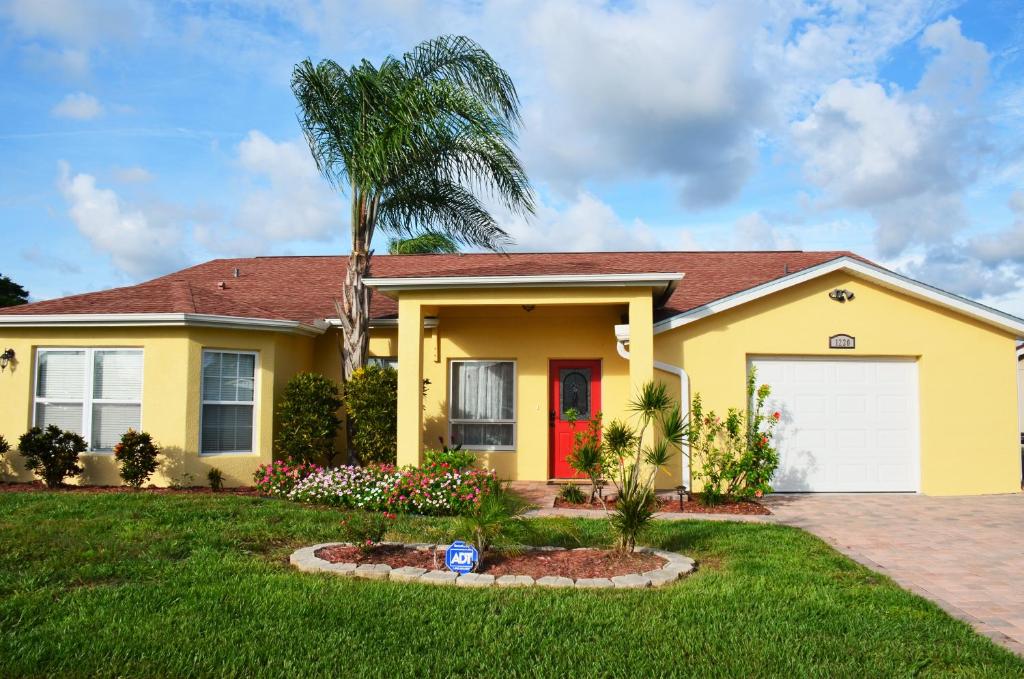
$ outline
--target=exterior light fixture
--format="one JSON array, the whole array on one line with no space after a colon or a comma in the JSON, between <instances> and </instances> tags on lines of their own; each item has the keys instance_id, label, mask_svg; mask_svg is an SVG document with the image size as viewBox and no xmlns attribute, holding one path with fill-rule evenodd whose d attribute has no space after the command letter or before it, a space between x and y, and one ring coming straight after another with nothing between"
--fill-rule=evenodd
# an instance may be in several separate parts
<instances>
[{"instance_id":1,"label":"exterior light fixture","mask_svg":"<svg viewBox=\"0 0 1024 679\"><path fill-rule=\"evenodd\" d=\"M830 299L842 303L853 300L855 296L852 291L845 289L839 289L837 288L830 292L829 295Z\"/></svg>"},{"instance_id":2,"label":"exterior light fixture","mask_svg":"<svg viewBox=\"0 0 1024 679\"><path fill-rule=\"evenodd\" d=\"M687 498L687 490L684 485L680 485L675 487L675 491L678 497L679 505L681 511Z\"/></svg>"},{"instance_id":3,"label":"exterior light fixture","mask_svg":"<svg viewBox=\"0 0 1024 679\"><path fill-rule=\"evenodd\" d=\"M8 365L11 361L15 359L16 354L13 348L7 348L0 356L0 371L5 370Z\"/></svg>"},{"instance_id":4,"label":"exterior light fixture","mask_svg":"<svg viewBox=\"0 0 1024 679\"><path fill-rule=\"evenodd\" d=\"M603 491L607 483L607 481L603 479L599 479L596 484L597 488L598 497L603 503Z\"/></svg>"},{"instance_id":5,"label":"exterior light fixture","mask_svg":"<svg viewBox=\"0 0 1024 679\"><path fill-rule=\"evenodd\" d=\"M535 309L535 305L531 304L525 304L520 306L527 312L531 312Z\"/></svg>"}]
</instances>

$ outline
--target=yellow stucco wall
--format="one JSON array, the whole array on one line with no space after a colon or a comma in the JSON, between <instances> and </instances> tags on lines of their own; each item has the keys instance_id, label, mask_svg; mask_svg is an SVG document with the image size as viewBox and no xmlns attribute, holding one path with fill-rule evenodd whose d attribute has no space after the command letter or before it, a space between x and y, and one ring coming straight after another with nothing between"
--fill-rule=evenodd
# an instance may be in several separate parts
<instances>
[{"instance_id":1,"label":"yellow stucco wall","mask_svg":"<svg viewBox=\"0 0 1024 679\"><path fill-rule=\"evenodd\" d=\"M830 357L912 357L918 361L920 406L921 492L934 495L1019 492L1020 466L1014 337L970 318L892 291L845 273L835 273L655 336L655 359L685 367L690 376L692 393L701 392L707 406L721 412L732 406L743 407L745 374L749 357L804 355ZM856 337L857 349L838 351L826 348L829 335L846 332ZM827 293L838 286L855 292L855 299L842 305L829 299Z\"/></svg>"},{"instance_id":2,"label":"yellow stucco wall","mask_svg":"<svg viewBox=\"0 0 1024 679\"><path fill-rule=\"evenodd\" d=\"M274 431L274 403L285 383L295 372L312 368L312 339L275 333L196 328L72 328L68 329L3 329L0 333L0 345L16 349L18 363L0 375L0 432L13 446L32 423L35 350L40 347L136 347L144 350L142 429L150 433L163 451L160 468L151 481L160 486L174 482L205 485L207 471L213 466L223 471L227 485L249 485L256 465L271 460ZM204 348L258 351L255 451L250 454L199 455L201 354ZM115 460L110 453L86 453L81 457L85 472L71 483L114 485L120 483ZM4 478L11 480L30 480L19 455L13 450L0 465Z\"/></svg>"}]
</instances>

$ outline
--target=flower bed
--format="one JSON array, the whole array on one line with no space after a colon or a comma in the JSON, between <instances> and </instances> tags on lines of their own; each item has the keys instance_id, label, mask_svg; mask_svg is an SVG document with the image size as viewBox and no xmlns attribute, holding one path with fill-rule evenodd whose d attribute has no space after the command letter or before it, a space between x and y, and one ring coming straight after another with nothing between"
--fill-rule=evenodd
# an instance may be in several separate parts
<instances>
[{"instance_id":1,"label":"flower bed","mask_svg":"<svg viewBox=\"0 0 1024 679\"><path fill-rule=\"evenodd\" d=\"M505 586L524 586L592 588L642 588L667 585L692 572L696 566L693 560L675 553L643 547L628 555L594 548L567 549L550 547L527 547L515 554L488 554L478 572L461 575L443 569L445 545L384 543L365 551L349 543L328 543L299 549L290 556L291 564L302 571L427 584L449 584L472 587Z\"/></svg>"},{"instance_id":2,"label":"flower bed","mask_svg":"<svg viewBox=\"0 0 1024 679\"><path fill-rule=\"evenodd\" d=\"M397 468L391 465L362 467L345 466L315 471L297 482L285 496L292 500L355 509L439 516L461 514L478 503L483 495L490 491L497 482L494 472L479 469L463 470L445 469L430 471L414 468Z\"/></svg>"}]
</instances>

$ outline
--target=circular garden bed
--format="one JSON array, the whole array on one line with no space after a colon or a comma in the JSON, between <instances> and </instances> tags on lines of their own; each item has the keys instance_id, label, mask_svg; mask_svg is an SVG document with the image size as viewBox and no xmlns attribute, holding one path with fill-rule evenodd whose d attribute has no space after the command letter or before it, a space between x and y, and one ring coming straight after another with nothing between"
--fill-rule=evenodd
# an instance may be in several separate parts
<instances>
[{"instance_id":1,"label":"circular garden bed","mask_svg":"<svg viewBox=\"0 0 1024 679\"><path fill-rule=\"evenodd\" d=\"M675 553L639 546L633 554L623 555L611 551L591 548L567 549L552 547L526 547L518 553L493 553L486 555L478 572L462 575L444 569L444 553L448 545L383 543L364 553L349 543L328 543L298 549L290 557L290 564L305 572L324 572L364 578L477 587L500 586L522 586L600 588L642 588L667 585L692 572L696 566L693 560Z\"/></svg>"}]
</instances>

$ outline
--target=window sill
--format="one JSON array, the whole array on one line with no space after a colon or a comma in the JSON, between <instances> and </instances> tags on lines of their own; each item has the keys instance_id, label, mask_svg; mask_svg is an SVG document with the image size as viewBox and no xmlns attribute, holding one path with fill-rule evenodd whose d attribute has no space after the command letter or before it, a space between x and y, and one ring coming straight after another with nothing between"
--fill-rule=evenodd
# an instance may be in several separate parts
<instances>
[{"instance_id":1,"label":"window sill","mask_svg":"<svg viewBox=\"0 0 1024 679\"><path fill-rule=\"evenodd\" d=\"M249 451L233 451L229 452L200 452L198 457L260 457L260 453Z\"/></svg>"}]
</instances>

